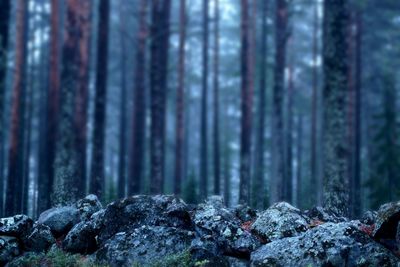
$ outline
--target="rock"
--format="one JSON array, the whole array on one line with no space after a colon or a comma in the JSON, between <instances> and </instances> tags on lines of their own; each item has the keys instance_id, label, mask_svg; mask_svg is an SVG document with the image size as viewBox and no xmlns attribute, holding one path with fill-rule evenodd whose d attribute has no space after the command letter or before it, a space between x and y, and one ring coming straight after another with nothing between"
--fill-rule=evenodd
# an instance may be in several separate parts
<instances>
[{"instance_id":1,"label":"rock","mask_svg":"<svg viewBox=\"0 0 400 267\"><path fill-rule=\"evenodd\" d=\"M396 243L400 245L400 222L399 222L397 227L396 238Z\"/></svg>"},{"instance_id":2,"label":"rock","mask_svg":"<svg viewBox=\"0 0 400 267\"><path fill-rule=\"evenodd\" d=\"M369 225L373 225L375 223L377 215L377 212L373 211L366 211L361 218L362 219L360 221L364 224Z\"/></svg>"},{"instance_id":3,"label":"rock","mask_svg":"<svg viewBox=\"0 0 400 267\"><path fill-rule=\"evenodd\" d=\"M90 222L81 222L77 224L69 231L67 235L63 241L62 246L64 250L70 252L75 253L88 254L92 253L97 249L97 245L96 238L98 232L95 228L93 223L89 221Z\"/></svg>"},{"instance_id":4,"label":"rock","mask_svg":"<svg viewBox=\"0 0 400 267\"><path fill-rule=\"evenodd\" d=\"M50 228L47 226L43 224L38 224L36 223L33 227L29 235L25 238L24 242L24 246L27 251L40 252L46 252L56 241L51 232Z\"/></svg>"},{"instance_id":5,"label":"rock","mask_svg":"<svg viewBox=\"0 0 400 267\"><path fill-rule=\"evenodd\" d=\"M33 225L33 220L27 216L25 215L14 215L16 216L5 218L1 218L0 221L0 235L14 236L15 237L21 238L28 234L30 231Z\"/></svg>"},{"instance_id":6,"label":"rock","mask_svg":"<svg viewBox=\"0 0 400 267\"><path fill-rule=\"evenodd\" d=\"M242 222L246 222L255 220L257 216L257 212L253 209L248 206L244 205L237 205L234 209L235 214Z\"/></svg>"},{"instance_id":7,"label":"rock","mask_svg":"<svg viewBox=\"0 0 400 267\"><path fill-rule=\"evenodd\" d=\"M261 245L260 241L248 231L242 228L242 223L240 219L236 217L234 212L223 206L220 201L212 201L208 200L204 203L199 205L195 212L194 211L193 221L200 236L206 237L209 236L209 242L213 242L218 245L218 249L222 251L224 254L242 258L249 258L250 252Z\"/></svg>"},{"instance_id":8,"label":"rock","mask_svg":"<svg viewBox=\"0 0 400 267\"><path fill-rule=\"evenodd\" d=\"M336 223L326 223L314 228L299 236L277 240L267 244L251 254L251 262L252 266L396 266L399 260L396 256L380 244L375 242L367 235L357 229L357 225L351 222Z\"/></svg>"},{"instance_id":9,"label":"rock","mask_svg":"<svg viewBox=\"0 0 400 267\"><path fill-rule=\"evenodd\" d=\"M143 225L150 226L159 226L174 227L186 230L192 230L193 228L189 212L185 203L181 200L173 196L149 196L139 195L126 198L122 200L116 201L108 205L105 210L103 215L101 215L101 230L98 237L98 241L100 245L117 233L120 232L128 232Z\"/></svg>"},{"instance_id":10,"label":"rock","mask_svg":"<svg viewBox=\"0 0 400 267\"><path fill-rule=\"evenodd\" d=\"M318 206L319 207L314 207L311 209L306 211L305 214L311 220L317 220L323 222L334 222L336 223L348 221L348 219L344 217L339 216L322 207Z\"/></svg>"},{"instance_id":11,"label":"rock","mask_svg":"<svg viewBox=\"0 0 400 267\"><path fill-rule=\"evenodd\" d=\"M260 214L256 220L251 226L251 231L255 233L263 238L268 242L287 237L292 237L300 234L306 231L309 227L309 223L306 217L302 215L300 211L289 204L285 202L281 202L273 205L269 208Z\"/></svg>"},{"instance_id":12,"label":"rock","mask_svg":"<svg viewBox=\"0 0 400 267\"><path fill-rule=\"evenodd\" d=\"M228 257L224 258L228 261L230 267L249 267L250 265L250 261L236 258L232 257Z\"/></svg>"},{"instance_id":13,"label":"rock","mask_svg":"<svg viewBox=\"0 0 400 267\"><path fill-rule=\"evenodd\" d=\"M145 226L144 226L131 230L131 232L119 232L105 242L99 250L95 254L96 260L100 263L106 263L112 266L137 266L134 264L148 266L154 263L154 261L167 258L182 253L188 252L191 242L194 237L194 232L172 227L158 226Z\"/></svg>"},{"instance_id":14,"label":"rock","mask_svg":"<svg viewBox=\"0 0 400 267\"><path fill-rule=\"evenodd\" d=\"M0 236L0 266L3 266L21 253L18 241L16 237L6 236Z\"/></svg>"},{"instance_id":15,"label":"rock","mask_svg":"<svg viewBox=\"0 0 400 267\"><path fill-rule=\"evenodd\" d=\"M67 234L70 229L76 224L80 222L80 215L78 209L74 207L70 206L65 206L67 207L62 207L54 208L47 210L40 214L39 218L37 222L49 226L54 236L57 238L66 234Z\"/></svg>"},{"instance_id":16,"label":"rock","mask_svg":"<svg viewBox=\"0 0 400 267\"><path fill-rule=\"evenodd\" d=\"M76 207L79 211L81 218L81 220L85 221L89 219L92 215L102 209L102 205L97 196L91 194L80 200L76 203Z\"/></svg>"},{"instance_id":17,"label":"rock","mask_svg":"<svg viewBox=\"0 0 400 267\"><path fill-rule=\"evenodd\" d=\"M396 240L397 227L400 220L400 201L394 202L385 204L380 207L376 215L375 228L372 235L375 239L380 240Z\"/></svg>"}]
</instances>

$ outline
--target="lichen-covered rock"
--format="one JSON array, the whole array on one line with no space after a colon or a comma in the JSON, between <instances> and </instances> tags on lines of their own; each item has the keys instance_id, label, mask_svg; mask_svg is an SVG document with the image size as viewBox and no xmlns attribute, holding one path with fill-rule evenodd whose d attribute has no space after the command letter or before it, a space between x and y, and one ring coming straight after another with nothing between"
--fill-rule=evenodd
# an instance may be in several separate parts
<instances>
[{"instance_id":1,"label":"lichen-covered rock","mask_svg":"<svg viewBox=\"0 0 400 267\"><path fill-rule=\"evenodd\" d=\"M334 222L336 223L348 221L348 219L344 217L340 216L337 215L322 207L318 206L317 207L313 207L312 209L306 211L305 214L306 216L310 218L310 220L316 220L324 222Z\"/></svg>"},{"instance_id":2,"label":"lichen-covered rock","mask_svg":"<svg viewBox=\"0 0 400 267\"><path fill-rule=\"evenodd\" d=\"M251 226L251 231L264 238L268 242L287 237L292 237L300 234L304 232L308 229L309 223L306 217L302 215L301 211L296 208L285 202L281 202L273 205L269 208L260 214L256 220Z\"/></svg>"},{"instance_id":3,"label":"lichen-covered rock","mask_svg":"<svg viewBox=\"0 0 400 267\"><path fill-rule=\"evenodd\" d=\"M267 244L252 253L251 258L252 266L389 266L395 266L400 261L394 254L378 243L374 241L366 234L358 230L356 222L345 222L343 223L327 223L311 229L302 235L289 238L280 239Z\"/></svg>"},{"instance_id":4,"label":"lichen-covered rock","mask_svg":"<svg viewBox=\"0 0 400 267\"><path fill-rule=\"evenodd\" d=\"M16 216L5 218L1 218L0 221L0 235L14 236L15 237L21 238L27 234L28 233L29 233L33 225L33 220L27 216L25 215L14 215Z\"/></svg>"},{"instance_id":5,"label":"lichen-covered rock","mask_svg":"<svg viewBox=\"0 0 400 267\"><path fill-rule=\"evenodd\" d=\"M238 217L242 222L246 222L255 220L257 216L257 214L256 210L253 209L248 206L244 205L238 205L234 208L234 212L237 218Z\"/></svg>"},{"instance_id":6,"label":"lichen-covered rock","mask_svg":"<svg viewBox=\"0 0 400 267\"><path fill-rule=\"evenodd\" d=\"M261 245L260 241L248 231L242 228L242 221L236 217L235 213L223 206L221 202L208 200L204 203L199 205L195 212L194 211L193 221L196 227L196 231L203 237L208 237L219 246L219 249L225 254L243 258L248 258L251 251L252 251Z\"/></svg>"},{"instance_id":7,"label":"lichen-covered rock","mask_svg":"<svg viewBox=\"0 0 400 267\"><path fill-rule=\"evenodd\" d=\"M105 209L100 219L101 229L98 237L98 241L100 245L117 233L120 232L128 232L143 225L150 226L161 226L174 227L186 230L192 230L193 228L188 209L186 204L181 199L171 196L164 196L160 195L156 196L148 196L140 195L126 198L109 204Z\"/></svg>"},{"instance_id":8,"label":"lichen-covered rock","mask_svg":"<svg viewBox=\"0 0 400 267\"><path fill-rule=\"evenodd\" d=\"M385 204L380 207L376 215L375 228L373 233L373 237L378 240L396 240L397 227L400 220L400 201L394 202Z\"/></svg>"},{"instance_id":9,"label":"lichen-covered rock","mask_svg":"<svg viewBox=\"0 0 400 267\"><path fill-rule=\"evenodd\" d=\"M375 223L377 215L377 212L375 211L366 211L362 216L360 220L363 224L369 225L373 225Z\"/></svg>"},{"instance_id":10,"label":"lichen-covered rock","mask_svg":"<svg viewBox=\"0 0 400 267\"><path fill-rule=\"evenodd\" d=\"M81 220L85 221L89 219L92 215L102 209L102 205L96 195L91 194L80 200L76 203L76 207L79 211L81 218Z\"/></svg>"},{"instance_id":11,"label":"lichen-covered rock","mask_svg":"<svg viewBox=\"0 0 400 267\"><path fill-rule=\"evenodd\" d=\"M70 206L60 207L50 209L45 211L39 216L38 223L46 225L50 228L52 232L55 237L59 237L68 233L69 230L76 224L80 222L80 215L78 209L74 207Z\"/></svg>"},{"instance_id":12,"label":"lichen-covered rock","mask_svg":"<svg viewBox=\"0 0 400 267\"><path fill-rule=\"evenodd\" d=\"M80 222L71 229L63 241L62 246L64 250L70 252L75 253L88 254L92 253L97 249L97 245L96 238L97 232L94 228L92 222Z\"/></svg>"},{"instance_id":13,"label":"lichen-covered rock","mask_svg":"<svg viewBox=\"0 0 400 267\"><path fill-rule=\"evenodd\" d=\"M14 258L21 254L19 243L16 237L6 236L0 236L0 266L3 266Z\"/></svg>"},{"instance_id":14,"label":"lichen-covered rock","mask_svg":"<svg viewBox=\"0 0 400 267\"><path fill-rule=\"evenodd\" d=\"M38 252L44 252L48 250L56 241L51 232L50 228L44 224L40 224L36 223L33 227L30 233L24 239L24 244L25 250L29 251Z\"/></svg>"},{"instance_id":15,"label":"lichen-covered rock","mask_svg":"<svg viewBox=\"0 0 400 267\"><path fill-rule=\"evenodd\" d=\"M146 266L152 263L158 259L166 258L166 257L181 253L189 250L191 241L194 237L194 232L172 227L158 226L145 226L134 229L129 232L120 232L116 234L111 238L107 240L95 254L96 260L101 263L106 263L112 266L134 266L134 264L138 264Z\"/></svg>"}]
</instances>

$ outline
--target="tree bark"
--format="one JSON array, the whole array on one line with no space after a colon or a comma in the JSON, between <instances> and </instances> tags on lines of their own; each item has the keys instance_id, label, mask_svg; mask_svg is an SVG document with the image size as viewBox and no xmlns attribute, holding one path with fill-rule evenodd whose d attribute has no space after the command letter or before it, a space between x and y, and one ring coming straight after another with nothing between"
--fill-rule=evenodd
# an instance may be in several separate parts
<instances>
[{"instance_id":1,"label":"tree bark","mask_svg":"<svg viewBox=\"0 0 400 267\"><path fill-rule=\"evenodd\" d=\"M284 80L284 73L286 57L287 31L287 4L286 0L276 0L277 7L276 8L276 42L275 65L274 76L273 99L273 125L272 130L273 142L272 147L273 145L273 180L271 184L270 197L270 202L272 203L283 200L285 199L284 188L285 183L284 178L284 153L283 130L283 102Z\"/></svg>"},{"instance_id":2,"label":"tree bark","mask_svg":"<svg viewBox=\"0 0 400 267\"><path fill-rule=\"evenodd\" d=\"M184 80L185 70L185 53L186 31L186 0L180 0L180 12L179 35L179 51L178 74L178 84L176 106L177 106L176 117L176 140L175 163L175 175L174 192L177 196L181 194L181 189L183 169L183 152L185 139L184 126L184 110L185 88Z\"/></svg>"},{"instance_id":3,"label":"tree bark","mask_svg":"<svg viewBox=\"0 0 400 267\"><path fill-rule=\"evenodd\" d=\"M221 195L220 185L221 187L220 175L220 141L219 118L220 113L219 108L219 48L219 22L220 18L219 11L219 0L215 0L214 7L214 55L214 68L213 81L214 97L213 106L214 110L213 123L213 141L214 175L214 195Z\"/></svg>"},{"instance_id":4,"label":"tree bark","mask_svg":"<svg viewBox=\"0 0 400 267\"><path fill-rule=\"evenodd\" d=\"M347 10L348 0L326 0L324 3L324 31L323 44L324 96L324 149L324 205L330 210L340 215L348 215L348 204L349 196L348 191L349 181L347 176L348 164L348 150L346 120L347 87L348 83L347 38L347 34L348 14Z\"/></svg>"},{"instance_id":5,"label":"tree bark","mask_svg":"<svg viewBox=\"0 0 400 267\"><path fill-rule=\"evenodd\" d=\"M27 19L27 2L24 0L17 0L16 37L16 46L14 79L12 101L10 142L9 153L9 167L7 181L7 188L5 212L7 216L22 212L22 193L24 168L24 138L25 122L24 118L25 110L24 106L26 81L26 67Z\"/></svg>"},{"instance_id":6,"label":"tree bark","mask_svg":"<svg viewBox=\"0 0 400 267\"><path fill-rule=\"evenodd\" d=\"M302 164L303 158L303 116L299 114L298 118L297 127L297 166L296 170L297 188L296 206L301 207L302 207L303 199L303 194L302 196L303 190L302 167L304 165Z\"/></svg>"},{"instance_id":7,"label":"tree bark","mask_svg":"<svg viewBox=\"0 0 400 267\"><path fill-rule=\"evenodd\" d=\"M106 109L107 87L108 61L108 36L109 32L108 28L109 26L109 0L101 0L99 5L98 40L97 47L96 86L94 111L93 143L90 184L90 192L95 194L102 199L104 195L105 180L104 173L105 126L106 120Z\"/></svg>"},{"instance_id":8,"label":"tree bark","mask_svg":"<svg viewBox=\"0 0 400 267\"><path fill-rule=\"evenodd\" d=\"M208 53L209 45L209 0L203 0L203 25L202 23L203 30L202 35L203 40L202 47L202 82L201 105L201 114L200 145L200 173L199 171L200 179L200 199L205 199L208 194L208 152L208 114L207 110L208 96L208 69L209 57Z\"/></svg>"},{"instance_id":9,"label":"tree bark","mask_svg":"<svg viewBox=\"0 0 400 267\"><path fill-rule=\"evenodd\" d=\"M164 181L165 145L166 103L168 64L169 36L169 24L171 4L171 0L154 0L152 8L151 45L150 49L151 53L150 79L151 95L151 140L150 149L151 167L150 190L151 194L158 194L163 192Z\"/></svg>"},{"instance_id":10,"label":"tree bark","mask_svg":"<svg viewBox=\"0 0 400 267\"><path fill-rule=\"evenodd\" d=\"M287 110L286 141L286 158L285 162L286 164L285 171L286 169L285 176L285 200L289 202L289 203L293 203L293 172L292 168L293 158L293 111L294 83L293 62L290 62L288 68L288 74L287 97Z\"/></svg>"}]
</instances>

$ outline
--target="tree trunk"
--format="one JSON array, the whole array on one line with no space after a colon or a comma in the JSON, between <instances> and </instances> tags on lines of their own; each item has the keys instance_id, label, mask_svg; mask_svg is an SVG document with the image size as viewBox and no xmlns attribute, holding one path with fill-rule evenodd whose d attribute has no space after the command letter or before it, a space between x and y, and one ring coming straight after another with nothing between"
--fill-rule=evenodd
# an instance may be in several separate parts
<instances>
[{"instance_id":1,"label":"tree trunk","mask_svg":"<svg viewBox=\"0 0 400 267\"><path fill-rule=\"evenodd\" d=\"M302 169L303 163L302 165L303 157L303 117L304 116L300 115L298 116L297 129L297 170L296 168L297 189L296 206L301 207L302 207L303 199L303 194L302 196L303 188Z\"/></svg>"},{"instance_id":2,"label":"tree trunk","mask_svg":"<svg viewBox=\"0 0 400 267\"><path fill-rule=\"evenodd\" d=\"M99 7L98 37L97 48L97 56L95 96L94 111L93 143L90 184L90 192L95 194L102 199L104 195L105 178L104 173L105 128L106 116L107 81L108 65L108 49L109 5L110 4L109 0L101 0Z\"/></svg>"},{"instance_id":3,"label":"tree trunk","mask_svg":"<svg viewBox=\"0 0 400 267\"><path fill-rule=\"evenodd\" d=\"M318 170L317 143L317 136L318 130L317 126L318 122L317 112L318 102L318 68L317 64L318 50L318 34L319 30L318 15L318 3L316 3L314 9L313 34L313 47L312 51L313 55L313 60L312 83L312 97L311 132L311 181L311 185L320 185L320 180L318 177ZM310 203L316 204L320 202L320 198L318 197L321 186L313 186L310 195Z\"/></svg>"},{"instance_id":4,"label":"tree trunk","mask_svg":"<svg viewBox=\"0 0 400 267\"><path fill-rule=\"evenodd\" d=\"M82 56L80 48L84 46L84 29L81 22L87 20L87 14L82 6L90 0L69 0L66 2L67 14L65 24L64 44L62 50L62 62L63 66L60 77L61 83L59 94L60 104L59 114L57 118L57 128L58 132L56 146L54 166L54 176L52 205L74 203L79 197L82 197L79 187L81 183L79 176L79 157L76 149L77 131L75 121L76 90L80 85L80 75L83 56ZM49 96L49 100L58 100L57 91L51 87ZM56 102L49 105L49 109L56 108L58 103ZM56 74L50 75L51 79L55 78Z\"/></svg>"},{"instance_id":5,"label":"tree trunk","mask_svg":"<svg viewBox=\"0 0 400 267\"><path fill-rule=\"evenodd\" d=\"M145 151L144 150L145 135L146 103L146 85L145 72L147 64L146 63L146 44L148 36L147 21L147 17L148 1L144 0L141 0L139 6L139 27L136 39L137 44L136 55L135 54L136 59L133 101L134 99L133 113L131 146L131 154L129 166L129 172L130 174L129 179L128 194L131 195L140 193L142 186L144 158Z\"/></svg>"},{"instance_id":6,"label":"tree trunk","mask_svg":"<svg viewBox=\"0 0 400 267\"><path fill-rule=\"evenodd\" d=\"M327 208L336 213L342 215L348 215L348 189L349 183L347 175L348 166L348 150L346 120L346 110L348 77L347 44L347 32L348 14L347 10L348 0L326 0L324 3L324 36L323 40L324 98L324 160L324 204Z\"/></svg>"},{"instance_id":7,"label":"tree trunk","mask_svg":"<svg viewBox=\"0 0 400 267\"><path fill-rule=\"evenodd\" d=\"M275 65L274 76L273 99L273 117L272 115L273 123L272 131L273 143L273 174L272 176L274 180L271 183L270 198L270 202L273 203L284 199L284 187L285 183L284 178L284 153L283 130L283 102L284 80L284 74L286 54L287 34L287 4L286 0L276 0L277 7L276 8L276 42Z\"/></svg>"},{"instance_id":8,"label":"tree trunk","mask_svg":"<svg viewBox=\"0 0 400 267\"><path fill-rule=\"evenodd\" d=\"M5 138L4 129L4 100L6 88L7 62L8 49L9 31L9 25L11 5L9 0L4 0L0 2L0 18L1 16L0 24L0 216L4 216L4 142L5 144L4 136Z\"/></svg>"},{"instance_id":9,"label":"tree trunk","mask_svg":"<svg viewBox=\"0 0 400 267\"><path fill-rule=\"evenodd\" d=\"M120 4L120 22L120 38L121 50L120 54L121 80L120 111L119 134L119 150L118 173L118 198L125 198L126 182L126 146L127 134L126 136L127 126L126 124L127 120L127 86L126 81L127 65L126 56L127 52L125 36L126 30L126 19L125 6Z\"/></svg>"},{"instance_id":10,"label":"tree trunk","mask_svg":"<svg viewBox=\"0 0 400 267\"><path fill-rule=\"evenodd\" d=\"M17 0L16 37L16 46L14 79L12 101L11 128L10 136L9 159L9 167L7 181L6 207L5 210L7 216L22 212L22 193L24 168L24 132L25 128L24 121L25 108L24 108L26 80L26 73L25 69L26 65L27 23L27 2L24 0Z\"/></svg>"},{"instance_id":11,"label":"tree trunk","mask_svg":"<svg viewBox=\"0 0 400 267\"><path fill-rule=\"evenodd\" d=\"M264 205L265 195L264 168L264 164L265 142L264 143L265 135L265 127L266 97L267 75L267 64L268 50L267 29L268 7L268 1L263 1L262 8L261 38L260 65L259 88L258 111L258 125L256 134L255 161L255 167L253 187L254 189L253 193L255 205L255 208L262 209Z\"/></svg>"},{"instance_id":12,"label":"tree trunk","mask_svg":"<svg viewBox=\"0 0 400 267\"><path fill-rule=\"evenodd\" d=\"M208 112L207 108L208 98L208 65L209 57L208 53L209 45L209 0L203 0L203 30L202 57L202 82L201 105L201 110L200 149L200 173L199 171L200 179L200 199L204 199L207 197L208 185L208 122Z\"/></svg>"},{"instance_id":13,"label":"tree trunk","mask_svg":"<svg viewBox=\"0 0 400 267\"><path fill-rule=\"evenodd\" d=\"M285 200L289 202L289 203L293 203L293 173L292 169L293 157L293 132L292 134L293 128L293 97L294 91L293 93L294 87L293 66L293 62L290 62L289 65L288 75L287 96L287 114L286 137L286 154L285 152L286 157L285 164L286 162L285 183Z\"/></svg>"},{"instance_id":14,"label":"tree trunk","mask_svg":"<svg viewBox=\"0 0 400 267\"><path fill-rule=\"evenodd\" d=\"M185 53L186 31L186 0L181 0L180 3L179 43L179 51L178 74L178 84L176 106L177 106L176 117L176 140L175 163L175 175L174 192L177 196L181 194L181 189L183 169L183 154L185 133L184 132L184 109L185 89L184 85L185 65Z\"/></svg>"},{"instance_id":15,"label":"tree trunk","mask_svg":"<svg viewBox=\"0 0 400 267\"><path fill-rule=\"evenodd\" d=\"M86 182L87 178L86 171L86 159L87 143L88 97L90 59L91 29L91 1L83 1L81 4L82 17L80 22L82 34L80 44L80 57L79 78L78 76L79 83L76 94L75 105L75 115L76 141L76 149L78 157L78 175L77 179L79 180L78 189L78 193L82 195L86 194Z\"/></svg>"},{"instance_id":16,"label":"tree trunk","mask_svg":"<svg viewBox=\"0 0 400 267\"><path fill-rule=\"evenodd\" d=\"M213 128L213 141L214 171L214 195L221 195L220 188L221 184L220 177L220 141L219 118L220 113L219 108L219 37L219 22L220 18L219 11L219 0L215 0L214 9L214 21L215 25L214 32L214 71L213 80L214 98L213 107L214 105Z\"/></svg>"},{"instance_id":17,"label":"tree trunk","mask_svg":"<svg viewBox=\"0 0 400 267\"><path fill-rule=\"evenodd\" d=\"M150 192L153 194L158 194L163 192L164 180L165 143L166 105L167 82L168 66L169 32L171 1L167 0L162 1L158 0L153 1L152 11L151 42L151 58L150 75L151 97L151 142L150 147L151 169Z\"/></svg>"},{"instance_id":18,"label":"tree trunk","mask_svg":"<svg viewBox=\"0 0 400 267\"><path fill-rule=\"evenodd\" d=\"M355 21L356 19L355 55L355 127L354 142L355 146L354 157L354 189L353 216L358 218L361 214L362 207L361 206L361 141L362 137L361 128L361 118L362 102L361 98L362 88L362 42L363 28L362 15L361 11L357 11Z\"/></svg>"}]
</instances>

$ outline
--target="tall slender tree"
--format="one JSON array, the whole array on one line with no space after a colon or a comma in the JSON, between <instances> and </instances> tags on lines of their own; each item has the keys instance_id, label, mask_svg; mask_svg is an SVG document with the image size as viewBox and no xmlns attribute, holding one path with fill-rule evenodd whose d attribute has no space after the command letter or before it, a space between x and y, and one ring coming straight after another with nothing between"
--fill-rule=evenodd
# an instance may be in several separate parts
<instances>
[{"instance_id":1,"label":"tall slender tree","mask_svg":"<svg viewBox=\"0 0 400 267\"><path fill-rule=\"evenodd\" d=\"M176 140L175 163L175 174L174 193L178 195L181 193L181 189L183 169L183 154L185 133L184 132L184 112L185 86L184 82L185 68L185 53L186 31L186 0L180 0L180 12L179 35L179 51L178 74L178 84L176 106L177 106L176 117Z\"/></svg>"},{"instance_id":2,"label":"tall slender tree","mask_svg":"<svg viewBox=\"0 0 400 267\"><path fill-rule=\"evenodd\" d=\"M0 2L0 17L2 18L0 21L0 216L3 216L4 200L4 142L4 101L6 86L7 63L9 31L9 24L10 16L11 4L10 0L5 0Z\"/></svg>"},{"instance_id":3,"label":"tall slender tree","mask_svg":"<svg viewBox=\"0 0 400 267\"><path fill-rule=\"evenodd\" d=\"M214 7L214 59L213 66L214 64L213 77L213 81L214 97L213 106L214 110L213 119L213 141L214 175L214 195L220 195L221 178L220 153L220 140L219 117L220 112L219 109L219 49L219 40L220 36L219 29L219 22L220 18L219 11L219 0L215 0Z\"/></svg>"},{"instance_id":4,"label":"tall slender tree","mask_svg":"<svg viewBox=\"0 0 400 267\"><path fill-rule=\"evenodd\" d=\"M104 192L105 180L104 174L105 136L106 109L107 87L108 62L109 16L109 7L110 3L109 0L100 0L99 7L98 35L97 48L96 80L95 92L94 117L93 140L90 185L90 192L98 195L96 196L103 197Z\"/></svg>"},{"instance_id":5,"label":"tall slender tree","mask_svg":"<svg viewBox=\"0 0 400 267\"><path fill-rule=\"evenodd\" d=\"M294 84L294 73L293 58L291 58L289 64L288 68L287 99L286 130L285 128L286 134L286 142L285 165L286 163L285 172L285 199L291 203L293 202L293 196L292 192L293 190L293 169L292 171L293 163L293 112ZM292 41L289 42L292 44Z\"/></svg>"},{"instance_id":6,"label":"tall slender tree","mask_svg":"<svg viewBox=\"0 0 400 267\"><path fill-rule=\"evenodd\" d=\"M151 171L150 192L154 194L163 192L164 181L165 141L165 131L166 119L165 115L166 109L166 104L168 64L169 40L170 32L169 32L171 0L156 0L152 2L152 8L151 43L150 47L151 53L150 71L151 115L151 138L150 147Z\"/></svg>"},{"instance_id":7,"label":"tall slender tree","mask_svg":"<svg viewBox=\"0 0 400 267\"><path fill-rule=\"evenodd\" d=\"M208 71L209 56L208 52L209 48L209 0L203 0L203 8L202 37L202 82L201 105L200 137L200 198L203 199L207 197L208 185L208 121L207 103L208 103Z\"/></svg>"},{"instance_id":8,"label":"tall slender tree","mask_svg":"<svg viewBox=\"0 0 400 267\"><path fill-rule=\"evenodd\" d=\"M283 128L283 104L284 82L284 71L286 63L286 58L287 30L287 23L288 17L287 4L287 0L276 0L276 39L275 44L276 48L275 59L273 97L273 112L272 116L273 124L272 130L273 142L272 147L273 145L273 180L271 184L270 196L270 200L272 203L284 199L284 187L285 183L284 178L284 155Z\"/></svg>"},{"instance_id":9,"label":"tall slender tree","mask_svg":"<svg viewBox=\"0 0 400 267\"><path fill-rule=\"evenodd\" d=\"M27 1L23 0L18 0L17 5L16 30L17 34L16 39L16 47L15 62L14 79L12 101L11 128L10 137L9 158L9 162L7 182L6 206L5 211L6 215L12 215L16 213L22 212L22 193L23 176L24 172L23 168L24 154L24 138L25 122L24 118L25 110L24 106L25 96L26 76L27 24Z\"/></svg>"},{"instance_id":10,"label":"tall slender tree","mask_svg":"<svg viewBox=\"0 0 400 267\"><path fill-rule=\"evenodd\" d=\"M137 45L135 57L136 61L134 77L135 77L134 84L133 98L134 102L133 110L132 123L131 154L129 166L129 179L128 194L136 194L140 192L142 186L144 158L145 125L146 111L146 81L145 76L147 52L146 46L148 35L147 17L148 1L144 0L141 0L139 6L139 27L136 38Z\"/></svg>"},{"instance_id":11,"label":"tall slender tree","mask_svg":"<svg viewBox=\"0 0 400 267\"><path fill-rule=\"evenodd\" d=\"M299 114L297 122L297 126L296 149L297 164L296 171L296 178L297 190L296 205L300 207L302 207L301 206L303 202L303 178L302 174L303 166L302 161L303 163L303 115Z\"/></svg>"},{"instance_id":12,"label":"tall slender tree","mask_svg":"<svg viewBox=\"0 0 400 267\"><path fill-rule=\"evenodd\" d=\"M62 68L60 76L60 89L59 93L60 105L57 121L57 137L55 154L54 169L53 195L52 200L52 204L65 204L75 202L82 194L79 189L80 180L78 167L80 166L78 162L79 158L76 148L77 132L75 126L76 126L74 118L75 114L76 94L80 83L79 79L80 75L82 57L80 48L83 42L84 30L81 23L86 20L86 13L82 5L89 0L68 0L66 3L66 11L64 41L62 49ZM51 89L49 97L57 101L58 91ZM57 108L57 102L52 106Z\"/></svg>"},{"instance_id":13,"label":"tall slender tree","mask_svg":"<svg viewBox=\"0 0 400 267\"><path fill-rule=\"evenodd\" d=\"M264 153L265 141L265 123L266 103L267 71L267 61L268 49L267 30L268 7L269 1L262 1L261 34L261 44L259 64L260 68L259 83L258 108L257 107L258 117L258 123L256 131L255 161L255 166L253 186L254 190L253 193L255 206L260 209L263 207L265 198L265 184L264 180L265 160Z\"/></svg>"},{"instance_id":14,"label":"tall slender tree","mask_svg":"<svg viewBox=\"0 0 400 267\"><path fill-rule=\"evenodd\" d=\"M323 149L324 153L324 204L327 208L336 213L342 215L347 215L348 211L348 187L349 183L347 175L348 166L348 158L346 118L346 106L347 96L346 94L348 82L347 40L348 10L347 12L348 0L326 0L324 3L324 23L323 52L324 88L323 92L324 106L324 145Z\"/></svg>"}]
</instances>

